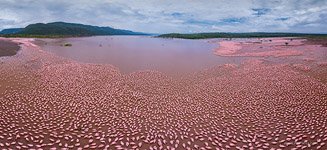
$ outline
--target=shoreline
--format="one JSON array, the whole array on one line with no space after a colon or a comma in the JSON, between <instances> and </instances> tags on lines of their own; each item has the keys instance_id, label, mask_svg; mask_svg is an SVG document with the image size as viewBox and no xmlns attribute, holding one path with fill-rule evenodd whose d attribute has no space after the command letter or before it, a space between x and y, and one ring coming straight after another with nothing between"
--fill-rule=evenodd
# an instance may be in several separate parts
<instances>
[{"instance_id":1,"label":"shoreline","mask_svg":"<svg viewBox=\"0 0 327 150\"><path fill-rule=\"evenodd\" d=\"M249 41L244 42L240 41L223 41L219 42L219 47L214 50L214 53L219 56L232 57L282 57L295 56L299 56L303 55L303 51L298 50L296 49L304 44L302 43L307 41L306 40L300 39L287 38L283 37L284 38L261 38L260 40L256 39L252 39ZM313 48L313 46L307 45L308 49Z\"/></svg>"}]
</instances>

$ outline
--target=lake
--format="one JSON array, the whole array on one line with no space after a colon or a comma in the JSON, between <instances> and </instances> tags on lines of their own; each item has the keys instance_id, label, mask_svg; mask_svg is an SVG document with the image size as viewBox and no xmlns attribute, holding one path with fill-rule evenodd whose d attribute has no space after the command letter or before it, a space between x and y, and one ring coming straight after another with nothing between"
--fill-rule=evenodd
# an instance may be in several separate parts
<instances>
[{"instance_id":1,"label":"lake","mask_svg":"<svg viewBox=\"0 0 327 150\"><path fill-rule=\"evenodd\" d=\"M54 39L41 39L44 44L40 44L43 49L64 57L72 59L80 62L102 64L111 64L119 68L122 73L130 73L135 71L150 70L155 70L172 75L190 73L214 66L219 64L230 63L235 63L239 58L218 57L212 52L218 45L218 39L204 40L169 39L149 37L151 36L95 36L93 37L72 38ZM70 43L73 46L62 46L66 43Z\"/></svg>"}]
</instances>

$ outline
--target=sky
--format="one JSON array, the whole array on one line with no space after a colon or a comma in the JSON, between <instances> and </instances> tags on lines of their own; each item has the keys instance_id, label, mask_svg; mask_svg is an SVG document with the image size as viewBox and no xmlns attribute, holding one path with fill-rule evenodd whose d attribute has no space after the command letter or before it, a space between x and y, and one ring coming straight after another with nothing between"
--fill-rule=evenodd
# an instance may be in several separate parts
<instances>
[{"instance_id":1,"label":"sky","mask_svg":"<svg viewBox=\"0 0 327 150\"><path fill-rule=\"evenodd\" d=\"M216 32L289 32L312 33L327 33L327 0L0 0L0 29L19 27L23 27L33 23L44 23L60 21L111 27L149 33L173 33Z\"/></svg>"}]
</instances>

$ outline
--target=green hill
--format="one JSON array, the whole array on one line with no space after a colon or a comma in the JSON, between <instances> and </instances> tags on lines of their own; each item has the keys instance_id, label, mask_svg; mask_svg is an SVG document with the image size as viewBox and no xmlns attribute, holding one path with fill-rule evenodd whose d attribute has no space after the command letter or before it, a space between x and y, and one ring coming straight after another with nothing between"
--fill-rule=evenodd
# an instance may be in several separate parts
<instances>
[{"instance_id":1,"label":"green hill","mask_svg":"<svg viewBox=\"0 0 327 150\"><path fill-rule=\"evenodd\" d=\"M0 34L14 34L19 32L23 30L23 28L11 28L9 29L5 29L1 31L0 30Z\"/></svg>"},{"instance_id":2,"label":"green hill","mask_svg":"<svg viewBox=\"0 0 327 150\"><path fill-rule=\"evenodd\" d=\"M42 23L38 23L29 25L17 32L13 33L6 34L4 35L11 36L62 36L84 36L105 35L145 35L144 33L140 33L127 30L116 29L109 27L102 27L87 25L72 23L58 22L54 22L52 23L48 23L46 24Z\"/></svg>"},{"instance_id":3,"label":"green hill","mask_svg":"<svg viewBox=\"0 0 327 150\"><path fill-rule=\"evenodd\" d=\"M232 33L218 32L215 32L211 33L203 33L185 34L173 33L167 34L163 34L158 36L158 37L167 38L173 38L192 39L198 39L217 38L255 38L274 37L326 37L327 35L327 34L316 34L296 33L276 33L264 32L260 32L240 33Z\"/></svg>"}]
</instances>

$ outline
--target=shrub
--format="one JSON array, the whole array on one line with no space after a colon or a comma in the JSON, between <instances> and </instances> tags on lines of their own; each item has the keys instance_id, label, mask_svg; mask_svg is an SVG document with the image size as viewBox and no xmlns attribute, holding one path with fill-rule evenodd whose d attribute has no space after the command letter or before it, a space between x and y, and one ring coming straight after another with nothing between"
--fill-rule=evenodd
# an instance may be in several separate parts
<instances>
[{"instance_id":1,"label":"shrub","mask_svg":"<svg viewBox=\"0 0 327 150\"><path fill-rule=\"evenodd\" d=\"M62 45L66 47L71 47L73 45L70 43L66 43Z\"/></svg>"}]
</instances>

